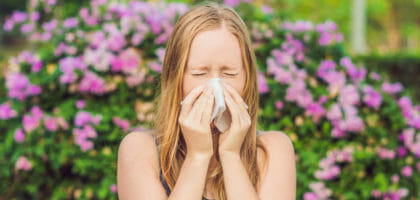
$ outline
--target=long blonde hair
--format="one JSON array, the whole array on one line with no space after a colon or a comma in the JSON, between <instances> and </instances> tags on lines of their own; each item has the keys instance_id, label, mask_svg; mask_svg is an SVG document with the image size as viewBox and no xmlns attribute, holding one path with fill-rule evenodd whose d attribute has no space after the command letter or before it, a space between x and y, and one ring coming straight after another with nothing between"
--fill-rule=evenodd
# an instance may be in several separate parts
<instances>
[{"instance_id":1,"label":"long blonde hair","mask_svg":"<svg viewBox=\"0 0 420 200\"><path fill-rule=\"evenodd\" d=\"M221 28L223 21L231 33L235 35L239 42L241 50L242 60L245 66L246 72L245 88L243 90L241 95L249 107L248 111L251 118L251 126L243 142L240 153L241 159L252 183L256 190L260 180L259 176L261 169L258 168L256 151L258 145L263 150L265 159L266 149L261 145L256 136L257 125L257 117L259 100L256 58L252 46L247 27L241 18L232 8L212 2L207 2L204 4L200 4L192 8L178 19L168 40L161 75L161 89L157 103L155 119L153 125L158 142L158 147L160 156L160 160L163 176L169 188L173 189L183 163L185 159L187 150L185 141L180 131L180 127L178 121L180 110L180 103L182 100L183 77L192 41L197 34L204 31ZM217 200L226 200L226 195L222 168L219 164L211 173L210 178L217 192L216 197ZM215 159L220 162L217 154Z\"/></svg>"}]
</instances>

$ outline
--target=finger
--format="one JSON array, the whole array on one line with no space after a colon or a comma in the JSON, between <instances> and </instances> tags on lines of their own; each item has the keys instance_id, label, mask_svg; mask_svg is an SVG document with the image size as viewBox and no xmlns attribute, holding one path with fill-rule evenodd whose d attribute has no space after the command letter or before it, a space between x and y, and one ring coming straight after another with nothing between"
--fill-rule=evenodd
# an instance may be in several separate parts
<instances>
[{"instance_id":1,"label":"finger","mask_svg":"<svg viewBox=\"0 0 420 200\"><path fill-rule=\"evenodd\" d=\"M244 108L246 111L248 108L248 107L244 100L242 98L235 89L234 89L229 85L225 83L222 84L227 88L227 90L231 95L232 99L237 103L239 107Z\"/></svg>"},{"instance_id":2,"label":"finger","mask_svg":"<svg viewBox=\"0 0 420 200\"><path fill-rule=\"evenodd\" d=\"M181 100L181 107L180 116L183 118L185 118L190 111L191 111L193 103L195 102L198 96L202 93L204 89L204 84L193 89L187 96L182 102Z\"/></svg>"},{"instance_id":3,"label":"finger","mask_svg":"<svg viewBox=\"0 0 420 200\"><path fill-rule=\"evenodd\" d=\"M202 120L201 122L203 123L210 124L212 111L213 111L214 99L214 95L212 89L211 92L207 99L206 103L205 104L205 108L203 114L201 118Z\"/></svg>"},{"instance_id":4,"label":"finger","mask_svg":"<svg viewBox=\"0 0 420 200\"><path fill-rule=\"evenodd\" d=\"M224 93L224 97L227 107L228 108L232 118L232 124L237 124L239 121L239 109L237 105L233 100L229 93L227 92L226 88L223 88Z\"/></svg>"},{"instance_id":5,"label":"finger","mask_svg":"<svg viewBox=\"0 0 420 200\"><path fill-rule=\"evenodd\" d=\"M199 98L194 104L189 114L188 113L188 118L193 119L191 120L196 121L200 122L203 111L205 107L205 104L210 95L210 91L208 87L206 87L206 88L201 94Z\"/></svg>"}]
</instances>

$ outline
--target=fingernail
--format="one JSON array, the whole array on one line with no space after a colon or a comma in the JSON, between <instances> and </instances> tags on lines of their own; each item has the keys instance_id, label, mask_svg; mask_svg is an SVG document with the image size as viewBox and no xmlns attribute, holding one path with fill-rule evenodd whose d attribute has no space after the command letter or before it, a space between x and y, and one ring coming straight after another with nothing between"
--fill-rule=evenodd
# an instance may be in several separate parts
<instances>
[{"instance_id":1,"label":"fingernail","mask_svg":"<svg viewBox=\"0 0 420 200\"><path fill-rule=\"evenodd\" d=\"M248 107L246 103L243 103L246 109L248 109Z\"/></svg>"}]
</instances>

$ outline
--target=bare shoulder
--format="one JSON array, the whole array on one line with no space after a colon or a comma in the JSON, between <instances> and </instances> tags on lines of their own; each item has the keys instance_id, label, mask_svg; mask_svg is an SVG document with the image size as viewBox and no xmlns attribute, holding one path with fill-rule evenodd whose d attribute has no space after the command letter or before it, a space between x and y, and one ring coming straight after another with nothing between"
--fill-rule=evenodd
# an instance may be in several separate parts
<instances>
[{"instance_id":1,"label":"bare shoulder","mask_svg":"<svg viewBox=\"0 0 420 200\"><path fill-rule=\"evenodd\" d=\"M158 154L154 137L151 132L147 131L142 132L136 131L128 134L123 138L119 146L118 153L117 174L118 194L120 199L157 199L158 197L162 197L166 194L160 182L159 175L159 167Z\"/></svg>"},{"instance_id":2,"label":"bare shoulder","mask_svg":"<svg viewBox=\"0 0 420 200\"><path fill-rule=\"evenodd\" d=\"M259 136L258 136L263 145L268 149L269 148L281 148L286 151L292 151L294 152L293 144L291 140L288 135L281 131L262 131Z\"/></svg>"},{"instance_id":3,"label":"bare shoulder","mask_svg":"<svg viewBox=\"0 0 420 200\"><path fill-rule=\"evenodd\" d=\"M261 170L260 178L261 182L257 189L260 199L295 199L296 191L296 178L295 155L293 144L290 138L284 133L280 131L265 131L258 136L261 143L266 149L268 154L265 164L261 154L257 151L257 158L258 166Z\"/></svg>"}]
</instances>

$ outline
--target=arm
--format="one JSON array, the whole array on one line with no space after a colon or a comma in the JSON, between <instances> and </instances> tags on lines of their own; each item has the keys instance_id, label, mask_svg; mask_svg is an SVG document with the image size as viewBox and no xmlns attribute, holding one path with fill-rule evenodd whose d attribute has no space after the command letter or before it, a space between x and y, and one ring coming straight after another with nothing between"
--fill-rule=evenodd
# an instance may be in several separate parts
<instances>
[{"instance_id":1,"label":"arm","mask_svg":"<svg viewBox=\"0 0 420 200\"><path fill-rule=\"evenodd\" d=\"M169 199L173 200L175 199L190 200L194 200L201 199L205 185L206 177L211 156L209 155L192 155L187 153L186 159L182 165L179 176L177 180L174 188L171 192Z\"/></svg>"},{"instance_id":2,"label":"arm","mask_svg":"<svg viewBox=\"0 0 420 200\"><path fill-rule=\"evenodd\" d=\"M257 194L251 182L243 164L238 154L228 153L220 154L220 158L222 165L224 177L225 187L226 189L227 199L232 200L255 200L259 199Z\"/></svg>"},{"instance_id":3,"label":"arm","mask_svg":"<svg viewBox=\"0 0 420 200\"><path fill-rule=\"evenodd\" d=\"M159 178L159 165L157 151L154 138L153 136L146 132L132 132L124 137L120 144L118 151L117 181L118 193L118 198L122 200L154 199L158 199L162 200L167 199L167 196Z\"/></svg>"},{"instance_id":4,"label":"arm","mask_svg":"<svg viewBox=\"0 0 420 200\"><path fill-rule=\"evenodd\" d=\"M288 136L281 132L275 131L270 131L261 136L262 144L267 148L268 158L267 170L262 172L259 178L262 179L258 195L251 183L239 155L229 154L220 155L225 179L226 190L228 199L232 200L239 199L251 199L255 200L259 199L263 200L274 199L284 199L290 200L296 198L296 178L295 159L293 145Z\"/></svg>"},{"instance_id":5,"label":"arm","mask_svg":"<svg viewBox=\"0 0 420 200\"><path fill-rule=\"evenodd\" d=\"M159 165L157 149L155 143L154 137L146 132L134 132L125 136L119 147L118 154L117 180L118 188L118 197L122 200L155 199L180 199L184 200L193 199L201 199L204 188L208 167L210 161L211 155L193 154L188 154L181 168L180 174L174 188L168 198L164 188L160 181L159 172Z\"/></svg>"}]
</instances>

